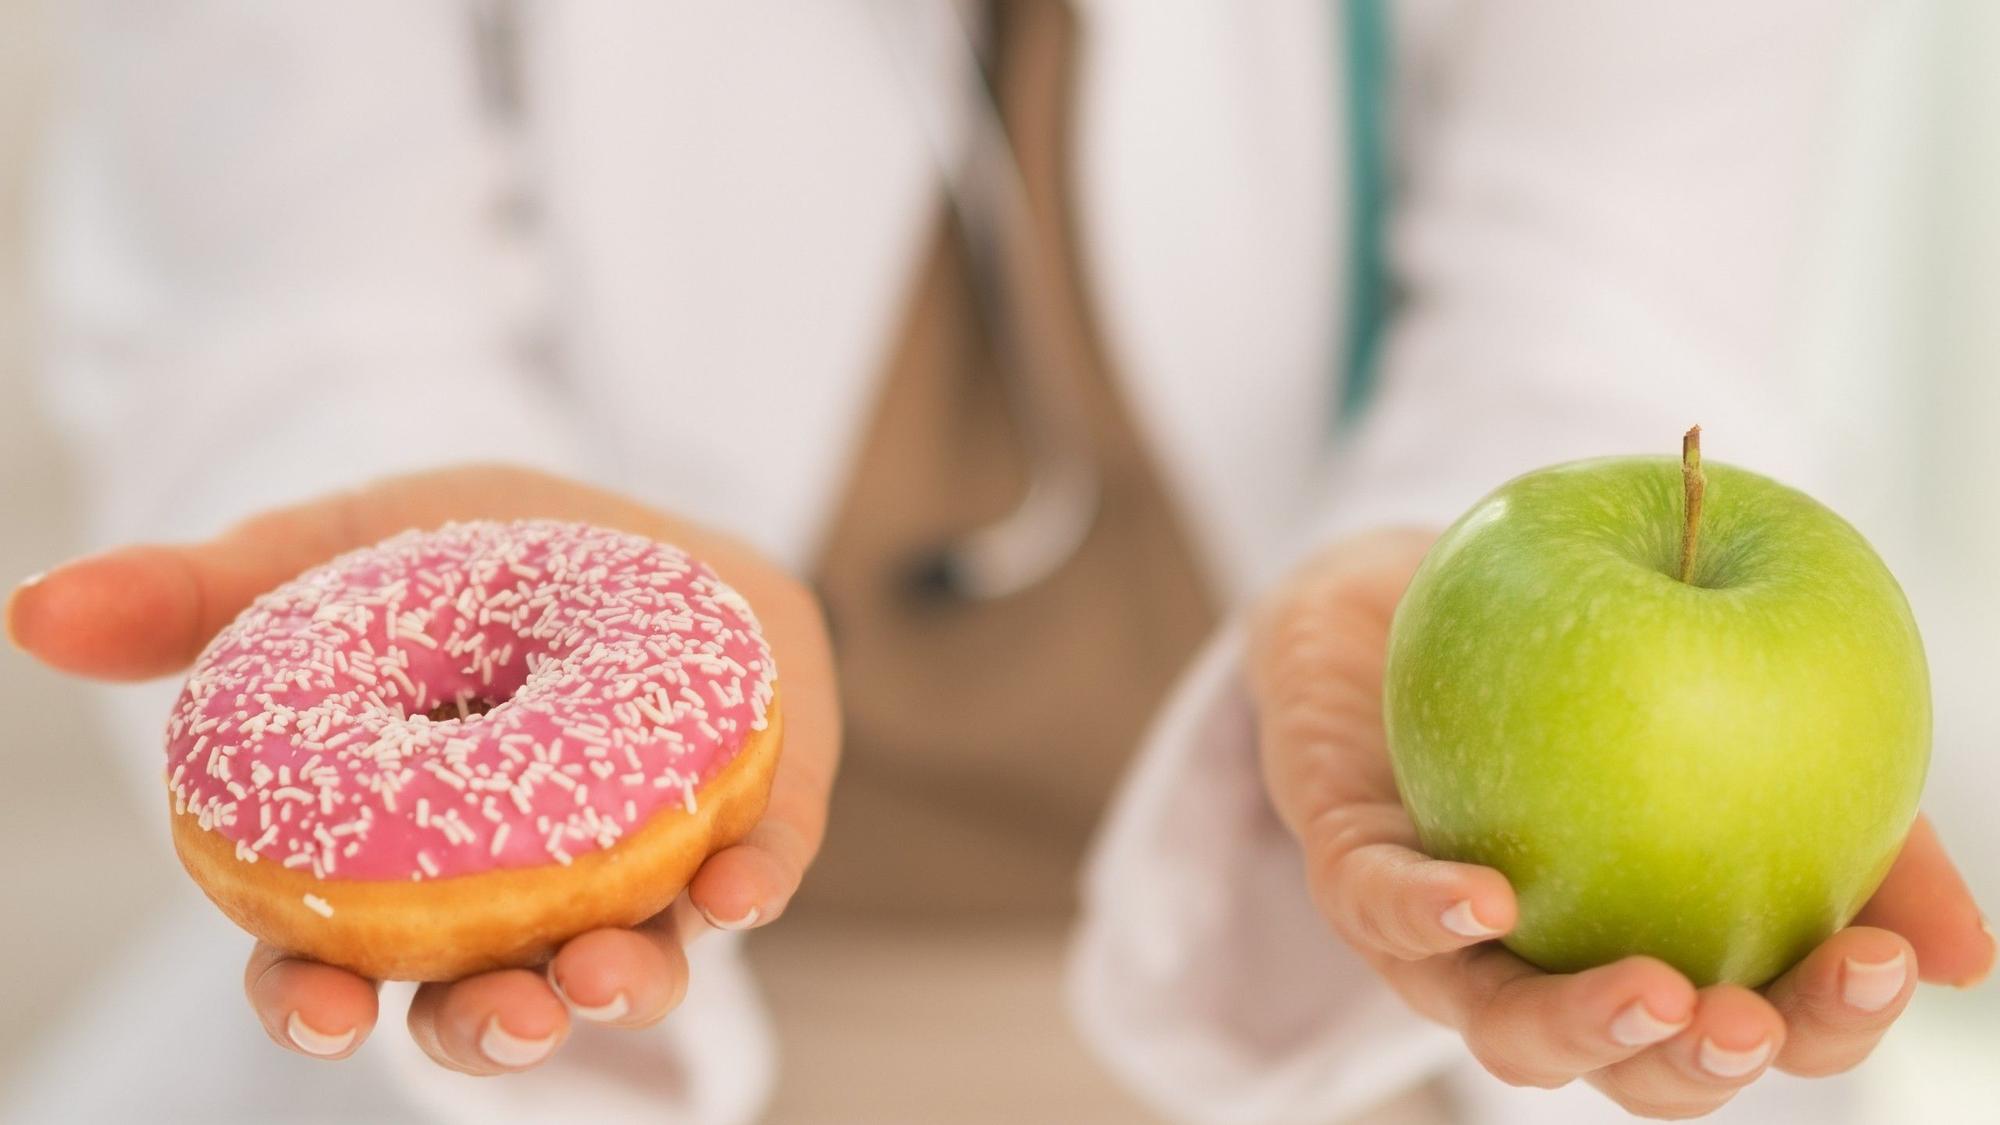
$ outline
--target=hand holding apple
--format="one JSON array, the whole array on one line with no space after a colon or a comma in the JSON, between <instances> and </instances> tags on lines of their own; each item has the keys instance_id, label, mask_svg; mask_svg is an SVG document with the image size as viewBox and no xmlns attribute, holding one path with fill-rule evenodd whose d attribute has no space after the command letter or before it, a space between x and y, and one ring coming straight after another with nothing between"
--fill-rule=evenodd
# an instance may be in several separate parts
<instances>
[{"instance_id":1,"label":"hand holding apple","mask_svg":"<svg viewBox=\"0 0 2000 1125\"><path fill-rule=\"evenodd\" d=\"M1261 604L1252 625L1250 678L1259 713L1262 760L1273 805L1301 846L1316 904L1335 930L1419 1013L1459 1030L1476 1058L1505 1081L1552 1087L1583 1077L1631 1112L1683 1116L1712 1111L1772 1064L1796 1074L1831 1074L1860 1063L1907 1003L1915 975L1933 983L1970 984L1990 970L1995 949L1964 886L1928 824L1919 816L1887 877L1853 926L1835 934L1761 993L1731 983L1701 988L1658 959L1634 956L1573 975L1545 974L1493 941L1517 922L1517 900L1505 877L1489 867L1433 859L1421 852L1415 826L1399 800L1387 753L1382 710L1383 673L1391 616L1434 536L1418 531L1383 531L1333 545L1304 566Z\"/></svg>"},{"instance_id":2,"label":"hand holding apple","mask_svg":"<svg viewBox=\"0 0 2000 1125\"><path fill-rule=\"evenodd\" d=\"M1915 816L1931 747L1929 679L1919 633L1896 580L1855 529L1806 495L1740 468L1700 465L1698 428L1684 442L1685 466L1663 457L1609 458L1536 470L1497 488L1439 538L1403 596L1391 630L1384 697L1389 751L1401 794L1428 854L1498 868L1518 894L1521 920L1505 942L1543 969L1574 972L1640 952L1664 959L1696 983L1766 984L1856 915L1886 872Z\"/></svg>"}]
</instances>

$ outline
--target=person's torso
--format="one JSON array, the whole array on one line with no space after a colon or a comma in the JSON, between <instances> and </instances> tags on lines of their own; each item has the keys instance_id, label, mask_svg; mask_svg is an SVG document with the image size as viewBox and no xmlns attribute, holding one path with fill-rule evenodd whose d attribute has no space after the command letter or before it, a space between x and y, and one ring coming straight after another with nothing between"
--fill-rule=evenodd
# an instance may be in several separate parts
<instances>
[{"instance_id":1,"label":"person's torso","mask_svg":"<svg viewBox=\"0 0 2000 1125\"><path fill-rule=\"evenodd\" d=\"M965 59L944 7L930 4L678 7L626 3L537 9L521 40L527 157L544 227L548 274L561 290L555 327L564 376L591 405L623 478L652 499L745 534L788 563L804 567L823 543L876 400L887 360L934 241L944 163L963 141ZM1227 595L1249 586L1292 522L1333 425L1344 224L1338 33L1330 6L1309 0L1255 6L1208 4L1175 13L1101 1L1081 5L1067 180L1077 262L1128 417L1187 524L1203 575Z\"/></svg>"}]
</instances>

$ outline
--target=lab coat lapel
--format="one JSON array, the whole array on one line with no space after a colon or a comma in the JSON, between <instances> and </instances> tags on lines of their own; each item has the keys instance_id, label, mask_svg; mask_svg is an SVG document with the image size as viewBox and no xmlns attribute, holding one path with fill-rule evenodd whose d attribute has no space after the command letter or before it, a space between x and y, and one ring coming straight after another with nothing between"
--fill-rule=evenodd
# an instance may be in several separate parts
<instances>
[{"instance_id":1,"label":"lab coat lapel","mask_svg":"<svg viewBox=\"0 0 2000 1125\"><path fill-rule=\"evenodd\" d=\"M1329 5L1319 0L1286 0L1257 4L1087 0L1077 107L1078 218L1098 318L1126 392L1201 543L1212 576L1227 593L1240 593L1269 578L1301 509L1303 493L1333 431L1339 273L1344 243L1337 35Z\"/></svg>"},{"instance_id":2,"label":"lab coat lapel","mask_svg":"<svg viewBox=\"0 0 2000 1125\"><path fill-rule=\"evenodd\" d=\"M883 23L863 4L801 5L751 0L723 5L630 2L537 7L528 77L540 117L533 132L551 179L543 185L564 295L567 358L576 381L610 431L607 444L625 458L619 476L678 510L743 534L791 566L807 564L840 488L938 201L936 157L922 135L910 101L947 88L945 73L906 75L889 58ZM644 106L644 132L634 135L632 106Z\"/></svg>"}]
</instances>

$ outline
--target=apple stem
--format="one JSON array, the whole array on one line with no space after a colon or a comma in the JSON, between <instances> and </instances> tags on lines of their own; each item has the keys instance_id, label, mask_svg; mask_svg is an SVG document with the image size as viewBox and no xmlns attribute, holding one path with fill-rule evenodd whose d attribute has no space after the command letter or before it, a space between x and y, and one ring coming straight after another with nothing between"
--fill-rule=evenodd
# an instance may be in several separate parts
<instances>
[{"instance_id":1,"label":"apple stem","mask_svg":"<svg viewBox=\"0 0 2000 1125\"><path fill-rule=\"evenodd\" d=\"M1692 585L1695 569L1706 480L1701 467L1701 426L1695 425L1684 434L1682 449L1684 505L1684 523L1680 557L1680 581Z\"/></svg>"}]
</instances>

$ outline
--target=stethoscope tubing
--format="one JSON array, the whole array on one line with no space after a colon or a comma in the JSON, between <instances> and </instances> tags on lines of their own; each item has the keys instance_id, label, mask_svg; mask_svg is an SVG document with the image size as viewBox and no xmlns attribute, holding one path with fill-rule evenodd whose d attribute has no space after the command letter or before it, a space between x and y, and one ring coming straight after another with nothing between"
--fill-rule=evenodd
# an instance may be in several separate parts
<instances>
[{"instance_id":1,"label":"stethoscope tubing","mask_svg":"<svg viewBox=\"0 0 2000 1125\"><path fill-rule=\"evenodd\" d=\"M914 561L911 572L912 587L927 594L969 601L989 601L1019 593L1046 581L1076 555L1095 524L1101 500L1101 481L1085 410L1077 400L1084 374L1058 344L1058 326L1049 322L1049 306L1032 296L1053 286L1061 268L1038 239L1022 169L985 72L984 52L958 4L921 2L913 6L950 24L940 30L956 47L957 96L941 100L924 94L908 26L899 26L883 8L895 0L871 0L886 43L939 168L941 182L967 252L976 310L990 339L1029 461L1029 483L1018 505L998 520L960 533ZM958 132L944 114L963 106L964 144L953 144Z\"/></svg>"}]
</instances>

